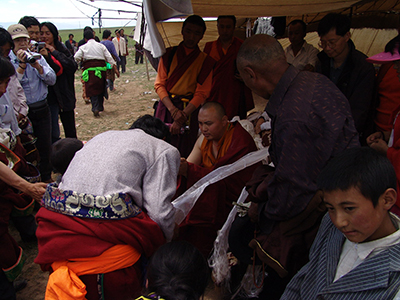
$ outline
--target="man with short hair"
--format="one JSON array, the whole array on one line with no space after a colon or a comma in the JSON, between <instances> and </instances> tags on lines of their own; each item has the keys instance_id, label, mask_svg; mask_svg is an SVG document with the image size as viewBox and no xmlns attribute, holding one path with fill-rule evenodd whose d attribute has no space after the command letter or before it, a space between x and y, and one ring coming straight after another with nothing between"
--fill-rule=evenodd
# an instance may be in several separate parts
<instances>
[{"instance_id":1,"label":"man with short hair","mask_svg":"<svg viewBox=\"0 0 400 300\"><path fill-rule=\"evenodd\" d=\"M127 42L125 38L120 35L120 31L121 30L117 29L115 31L116 37L113 38L112 41L115 47L115 48L121 62L117 62L118 71L119 71L121 66L121 72L125 74L126 68L126 63L127 47Z\"/></svg>"},{"instance_id":2,"label":"man with short hair","mask_svg":"<svg viewBox=\"0 0 400 300\"><path fill-rule=\"evenodd\" d=\"M19 20L19 24L22 24L27 30L31 40L38 42L39 42L40 38L40 23L35 17L31 16L24 16Z\"/></svg>"},{"instance_id":3,"label":"man with short hair","mask_svg":"<svg viewBox=\"0 0 400 300\"><path fill-rule=\"evenodd\" d=\"M297 68L302 71L314 71L317 60L318 60L317 55L319 53L318 49L307 43L304 39L306 35L306 23L301 20L294 20L289 23L288 27L288 37L291 44L285 49L286 58L288 63L291 64Z\"/></svg>"},{"instance_id":4,"label":"man with short hair","mask_svg":"<svg viewBox=\"0 0 400 300\"><path fill-rule=\"evenodd\" d=\"M177 46L169 48L160 60L155 85L155 89L160 99L159 103L156 110L156 116L166 123L170 125L170 130L172 134L172 144L177 147L180 152L182 157L187 157L192 149L196 141L198 133L198 125L197 121L198 107L206 101L210 94L212 82L212 69L215 62L213 59L199 49L198 44L203 37L206 27L204 20L199 15L191 15L184 21L181 32L184 40Z\"/></svg>"},{"instance_id":5,"label":"man with short hair","mask_svg":"<svg viewBox=\"0 0 400 300\"><path fill-rule=\"evenodd\" d=\"M318 34L320 38L320 46L323 50L318 55L319 62L317 64L316 71L325 75L335 83L337 87L341 90L348 100L356 128L360 136L360 142L365 144L365 139L371 132L369 127L373 125L373 119L371 111L374 110L372 98L374 94L373 91L374 87L375 73L374 67L366 61L367 56L361 52L355 49L354 44L350 38L350 19L345 15L330 13L321 19L318 28Z\"/></svg>"},{"instance_id":6,"label":"man with short hair","mask_svg":"<svg viewBox=\"0 0 400 300\"><path fill-rule=\"evenodd\" d=\"M100 117L99 112L104 110L104 106L103 106L106 89L106 69L107 71L106 63L110 64L112 69L116 63L107 49L103 44L99 43L94 40L94 35L92 30L86 30L84 35L86 43L79 48L74 57L77 62L82 61L82 70L83 68L82 78L84 82L86 92L86 96L89 97L92 105L92 111L95 117Z\"/></svg>"},{"instance_id":7,"label":"man with short hair","mask_svg":"<svg viewBox=\"0 0 400 300\"><path fill-rule=\"evenodd\" d=\"M223 107L219 102L207 102L200 109L198 117L199 126L201 133L191 153L187 159L182 158L179 174L183 176L178 192L183 192L207 174L218 168L232 163L249 153L257 150L254 140L248 132L238 122L230 123ZM192 243L207 257L212 249L217 233L222 227L232 207L232 202L236 201L246 183L250 178L257 165L253 165L222 180L213 184L206 188L185 220L180 226L179 237Z\"/></svg>"},{"instance_id":8,"label":"man with short hair","mask_svg":"<svg viewBox=\"0 0 400 300\"><path fill-rule=\"evenodd\" d=\"M65 40L65 45L66 47L71 53L73 55L75 54L75 50L77 46L77 44L75 40L74 39L73 40L74 36L71 32L69 35L69 38L66 42Z\"/></svg>"},{"instance_id":9,"label":"man with short hair","mask_svg":"<svg viewBox=\"0 0 400 300\"><path fill-rule=\"evenodd\" d=\"M238 116L242 119L246 119L248 111L254 108L253 98L250 89L245 86L238 73L236 66L236 56L243 41L234 36L236 21L235 15L223 15L218 17L217 21L217 25L219 37L216 41L206 43L204 52L211 56L217 62L214 67L213 72L213 82L210 96L206 101L215 101L221 103L225 108L227 115L230 121L234 116Z\"/></svg>"},{"instance_id":10,"label":"man with short hair","mask_svg":"<svg viewBox=\"0 0 400 300\"><path fill-rule=\"evenodd\" d=\"M27 62L27 58L26 51L29 46L29 35L27 29L21 24L9 25L8 30L14 42L14 48L9 54L10 59L14 66L18 78L24 91L29 109L28 117L32 123L34 133L37 138L36 146L40 156L40 171L43 181L51 180L51 168L49 162L49 158L51 147L51 120L49 107L47 101L48 85L54 85L56 81L56 75L54 71L40 54L35 54L39 57L32 62Z\"/></svg>"},{"instance_id":11,"label":"man with short hair","mask_svg":"<svg viewBox=\"0 0 400 300\"><path fill-rule=\"evenodd\" d=\"M254 226L249 217L238 218L232 226L237 232L231 231L230 245L233 252L241 261L251 264L251 258L255 250L261 260L268 266L264 289L270 299L278 299L288 281L307 261L309 248L314 238L324 211L322 200L317 191L316 178L329 159L347 148L359 146L358 135L355 129L347 100L332 82L321 74L310 72L302 72L287 63L283 48L275 38L260 33L246 40L239 51L237 58L238 69L246 85L261 97L269 100L265 109L271 119L272 126L271 143L269 150L274 169L263 165L257 169L248 185L249 198L252 202L249 214L253 221L257 222L261 231L251 243L253 248L248 247L250 241L254 236ZM247 232L247 236L241 232L240 227ZM239 247L234 248L234 243L240 243ZM244 224L239 227L236 222Z\"/></svg>"}]
</instances>

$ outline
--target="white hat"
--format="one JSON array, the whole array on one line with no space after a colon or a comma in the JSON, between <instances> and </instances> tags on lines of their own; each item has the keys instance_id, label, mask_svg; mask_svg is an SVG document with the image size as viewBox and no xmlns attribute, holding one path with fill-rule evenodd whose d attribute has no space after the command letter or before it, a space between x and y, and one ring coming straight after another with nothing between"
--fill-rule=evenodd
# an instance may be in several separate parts
<instances>
[{"instance_id":1,"label":"white hat","mask_svg":"<svg viewBox=\"0 0 400 300\"><path fill-rule=\"evenodd\" d=\"M13 40L21 37L25 37L29 39L30 37L26 28L21 24L13 24L15 25L10 25L8 28L8 32L9 32Z\"/></svg>"}]
</instances>

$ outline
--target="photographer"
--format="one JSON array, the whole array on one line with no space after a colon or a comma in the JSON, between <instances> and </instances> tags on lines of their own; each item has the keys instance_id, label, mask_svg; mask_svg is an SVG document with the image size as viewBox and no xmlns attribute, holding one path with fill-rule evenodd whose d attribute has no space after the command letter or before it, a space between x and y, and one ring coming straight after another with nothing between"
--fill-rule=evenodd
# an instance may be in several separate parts
<instances>
[{"instance_id":1,"label":"photographer","mask_svg":"<svg viewBox=\"0 0 400 300\"><path fill-rule=\"evenodd\" d=\"M52 143L60 139L60 132L58 118L59 114L64 129L65 137L73 138L77 138L75 123L75 114L74 112L76 101L74 86L74 74L77 69L77 65L71 53L62 43L58 41L58 30L54 24L49 22L44 22L40 24L40 40L45 43L40 51L50 66L56 73L57 78L54 86L49 86L47 99L50 108L52 124Z\"/></svg>"},{"instance_id":2,"label":"photographer","mask_svg":"<svg viewBox=\"0 0 400 300\"><path fill-rule=\"evenodd\" d=\"M49 162L49 157L51 146L51 123L49 107L47 103L48 85L54 85L56 81L56 75L54 71L40 54L33 54L27 50L29 45L29 37L27 29L21 24L10 25L8 29L14 43L14 49L10 52L9 57L17 72L17 76L24 90L29 108L28 116L31 121L37 141L36 145L40 156L40 171L42 175L42 181L50 181L51 169ZM26 58L31 58L35 57L28 62Z\"/></svg>"}]
</instances>

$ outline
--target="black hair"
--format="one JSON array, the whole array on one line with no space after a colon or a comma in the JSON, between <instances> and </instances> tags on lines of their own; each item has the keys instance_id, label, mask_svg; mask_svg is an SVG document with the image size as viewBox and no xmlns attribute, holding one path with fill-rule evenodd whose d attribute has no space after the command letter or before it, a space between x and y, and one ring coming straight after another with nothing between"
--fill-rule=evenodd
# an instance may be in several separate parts
<instances>
[{"instance_id":1,"label":"black hair","mask_svg":"<svg viewBox=\"0 0 400 300\"><path fill-rule=\"evenodd\" d=\"M397 183L395 170L389 160L384 156L380 154L374 149L367 147L359 147L345 150L330 160L326 167L322 170L317 180L317 187L323 191L329 192L337 190L347 191L351 188L357 188L364 197L371 200L374 206L377 205L379 197L389 188L396 189Z\"/></svg>"},{"instance_id":2,"label":"black hair","mask_svg":"<svg viewBox=\"0 0 400 300\"><path fill-rule=\"evenodd\" d=\"M141 129L148 134L159 139L163 139L167 142L169 143L171 138L170 132L168 126L162 121L158 118L152 116L148 114L145 115L141 117L140 117L133 123L129 129Z\"/></svg>"},{"instance_id":3,"label":"black hair","mask_svg":"<svg viewBox=\"0 0 400 300\"><path fill-rule=\"evenodd\" d=\"M40 23L35 17L31 16L24 16L19 20L19 24L21 24L25 27L28 28L32 26L40 26Z\"/></svg>"},{"instance_id":4,"label":"black hair","mask_svg":"<svg viewBox=\"0 0 400 300\"><path fill-rule=\"evenodd\" d=\"M203 18L198 15L191 15L183 22L182 29L183 30L187 23L193 24L199 26L203 28L203 35L206 30L206 25L203 19Z\"/></svg>"},{"instance_id":5,"label":"black hair","mask_svg":"<svg viewBox=\"0 0 400 300\"><path fill-rule=\"evenodd\" d=\"M102 38L104 39L108 39L110 37L111 33L111 31L109 30L104 30L103 33Z\"/></svg>"},{"instance_id":6,"label":"black hair","mask_svg":"<svg viewBox=\"0 0 400 300\"><path fill-rule=\"evenodd\" d=\"M63 44L60 42L58 38L59 34L57 27L52 23L50 22L43 22L40 24L40 28L41 30L43 26L46 26L49 30L51 33L53 37L53 41L56 49L59 50L63 48Z\"/></svg>"},{"instance_id":7,"label":"black hair","mask_svg":"<svg viewBox=\"0 0 400 300\"><path fill-rule=\"evenodd\" d=\"M233 21L233 25L235 28L236 24L236 17L233 15L220 15L219 17L218 15L217 22L218 23L220 19L231 19Z\"/></svg>"},{"instance_id":8,"label":"black hair","mask_svg":"<svg viewBox=\"0 0 400 300\"><path fill-rule=\"evenodd\" d=\"M52 146L50 157L50 162L54 171L58 173L64 174L73 158L76 152L80 150L83 146L82 141L74 138L66 138L58 140Z\"/></svg>"},{"instance_id":9,"label":"black hair","mask_svg":"<svg viewBox=\"0 0 400 300\"><path fill-rule=\"evenodd\" d=\"M11 46L11 50L12 49L14 48L14 44L11 36L9 32L5 29L1 27L0 28L0 47L5 46L8 42ZM1 55L3 55L2 52ZM1 48L0 50L1 52Z\"/></svg>"},{"instance_id":10,"label":"black hair","mask_svg":"<svg viewBox=\"0 0 400 300\"><path fill-rule=\"evenodd\" d=\"M10 77L15 74L15 69L14 67L8 58L1 56L0 57L0 80L3 80Z\"/></svg>"},{"instance_id":11,"label":"black hair","mask_svg":"<svg viewBox=\"0 0 400 300\"><path fill-rule=\"evenodd\" d=\"M294 19L296 20L293 20L289 23L287 27L289 27L291 25L301 24L302 28L303 28L303 32L306 33L307 27L306 23L303 21L299 19Z\"/></svg>"},{"instance_id":12,"label":"black hair","mask_svg":"<svg viewBox=\"0 0 400 300\"><path fill-rule=\"evenodd\" d=\"M74 36L71 32L68 37L70 38L71 36L74 37Z\"/></svg>"},{"instance_id":13,"label":"black hair","mask_svg":"<svg viewBox=\"0 0 400 300\"><path fill-rule=\"evenodd\" d=\"M385 47L385 52L391 52L393 55L395 51L400 52L399 47L400 49L400 34L396 36L396 37L389 41Z\"/></svg>"},{"instance_id":14,"label":"black hair","mask_svg":"<svg viewBox=\"0 0 400 300\"><path fill-rule=\"evenodd\" d=\"M148 268L148 289L149 291L166 300L198 300L204 293L209 281L209 269L206 261L198 249L189 243L184 241L175 241L163 245L155 252L150 261Z\"/></svg>"},{"instance_id":15,"label":"black hair","mask_svg":"<svg viewBox=\"0 0 400 300\"><path fill-rule=\"evenodd\" d=\"M89 40L94 38L94 34L92 29L88 29L84 31L84 39Z\"/></svg>"},{"instance_id":16,"label":"black hair","mask_svg":"<svg viewBox=\"0 0 400 300\"><path fill-rule=\"evenodd\" d=\"M86 30L89 30L93 31L92 27L88 26L85 26L83 30L84 33Z\"/></svg>"},{"instance_id":17,"label":"black hair","mask_svg":"<svg viewBox=\"0 0 400 300\"><path fill-rule=\"evenodd\" d=\"M320 20L318 27L318 34L320 37L323 36L333 29L336 29L336 34L340 36L344 36L346 33L350 31L351 20L345 15L334 13L330 13L326 15Z\"/></svg>"},{"instance_id":18,"label":"black hair","mask_svg":"<svg viewBox=\"0 0 400 300\"><path fill-rule=\"evenodd\" d=\"M117 29L113 32L118 33L119 33L120 29Z\"/></svg>"}]
</instances>

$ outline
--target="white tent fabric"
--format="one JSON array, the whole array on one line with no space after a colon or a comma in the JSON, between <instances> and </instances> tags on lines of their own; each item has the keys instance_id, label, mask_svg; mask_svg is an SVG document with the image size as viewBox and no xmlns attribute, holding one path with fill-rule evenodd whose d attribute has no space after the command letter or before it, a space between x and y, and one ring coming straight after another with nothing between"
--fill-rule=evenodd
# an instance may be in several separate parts
<instances>
[{"instance_id":1,"label":"white tent fabric","mask_svg":"<svg viewBox=\"0 0 400 300\"><path fill-rule=\"evenodd\" d=\"M144 48L150 51L154 58L161 57L165 52L165 46L162 38L156 26L156 22L162 21L167 19L181 16L185 16L193 14L193 12L190 0L170 0L166 1L160 0L143 0L143 9L145 17L146 23L146 34L150 39L150 44L147 39Z\"/></svg>"}]
</instances>

